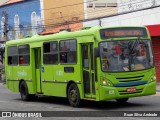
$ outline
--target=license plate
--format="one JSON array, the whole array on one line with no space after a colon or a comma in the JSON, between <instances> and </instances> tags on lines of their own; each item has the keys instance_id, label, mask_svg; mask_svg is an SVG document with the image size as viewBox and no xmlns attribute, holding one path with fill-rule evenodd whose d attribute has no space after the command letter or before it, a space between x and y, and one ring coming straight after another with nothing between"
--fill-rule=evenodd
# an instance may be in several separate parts
<instances>
[{"instance_id":1,"label":"license plate","mask_svg":"<svg viewBox=\"0 0 160 120\"><path fill-rule=\"evenodd\" d=\"M130 87L132 88L127 88L126 91L129 92L135 92L136 90L136 88L134 87Z\"/></svg>"}]
</instances>

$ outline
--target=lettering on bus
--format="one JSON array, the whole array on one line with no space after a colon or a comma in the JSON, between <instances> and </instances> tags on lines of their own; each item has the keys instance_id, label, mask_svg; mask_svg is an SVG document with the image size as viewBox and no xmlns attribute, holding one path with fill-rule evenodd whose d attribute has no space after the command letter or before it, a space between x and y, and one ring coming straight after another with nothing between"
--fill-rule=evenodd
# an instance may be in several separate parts
<instances>
[{"instance_id":1,"label":"lettering on bus","mask_svg":"<svg viewBox=\"0 0 160 120\"><path fill-rule=\"evenodd\" d=\"M124 35L129 36L135 35L133 36L139 36L143 34L142 31L138 30L118 30L116 31L105 31L105 36L126 36Z\"/></svg>"},{"instance_id":2,"label":"lettering on bus","mask_svg":"<svg viewBox=\"0 0 160 120\"><path fill-rule=\"evenodd\" d=\"M56 73L57 76L63 76L63 71L59 70L57 70Z\"/></svg>"},{"instance_id":3,"label":"lettering on bus","mask_svg":"<svg viewBox=\"0 0 160 120\"><path fill-rule=\"evenodd\" d=\"M102 39L111 38L126 37L147 37L147 33L145 28L110 28L106 29L102 29L100 30L100 34Z\"/></svg>"},{"instance_id":4,"label":"lettering on bus","mask_svg":"<svg viewBox=\"0 0 160 120\"><path fill-rule=\"evenodd\" d=\"M18 71L18 76L27 76L27 74L28 73L24 72L24 70L22 71Z\"/></svg>"}]
</instances>

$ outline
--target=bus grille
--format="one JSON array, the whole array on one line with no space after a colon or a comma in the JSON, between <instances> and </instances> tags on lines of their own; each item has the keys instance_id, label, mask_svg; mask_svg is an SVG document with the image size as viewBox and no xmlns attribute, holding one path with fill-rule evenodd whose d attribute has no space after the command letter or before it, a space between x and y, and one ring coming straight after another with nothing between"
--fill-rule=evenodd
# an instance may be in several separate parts
<instances>
[{"instance_id":1,"label":"bus grille","mask_svg":"<svg viewBox=\"0 0 160 120\"><path fill-rule=\"evenodd\" d=\"M139 81L143 79L144 75L139 75L141 76L128 77L116 77L116 79L120 82L128 82L135 81Z\"/></svg>"}]
</instances>

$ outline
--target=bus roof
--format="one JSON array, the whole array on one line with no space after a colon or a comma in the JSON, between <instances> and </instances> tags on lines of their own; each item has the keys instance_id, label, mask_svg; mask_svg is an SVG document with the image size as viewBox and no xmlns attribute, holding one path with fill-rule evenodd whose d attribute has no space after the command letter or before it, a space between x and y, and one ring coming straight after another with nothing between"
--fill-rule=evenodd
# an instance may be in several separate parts
<instances>
[{"instance_id":1,"label":"bus roof","mask_svg":"<svg viewBox=\"0 0 160 120\"><path fill-rule=\"evenodd\" d=\"M38 42L42 41L57 40L63 39L65 38L66 40L71 38L83 36L95 35L97 31L101 30L99 29L110 28L122 28L122 26L114 27L116 26L112 27L104 27L97 26L93 27L88 27L81 29L83 30L77 31L72 32L62 31L58 33L47 35L35 35L30 37L22 38L24 39L11 40L6 42L6 46L11 45L13 45L25 43L25 44L27 43ZM124 28L127 27L135 27L144 28L146 27L134 26L123 26Z\"/></svg>"},{"instance_id":2,"label":"bus roof","mask_svg":"<svg viewBox=\"0 0 160 120\"><path fill-rule=\"evenodd\" d=\"M62 31L58 33L47 35L35 35L30 37L22 38L24 39L11 40L7 42L6 41L6 45L18 44L25 43L29 43L42 41L46 40L45 41L56 39L56 40L60 39L58 40L62 39L67 38L67 39L76 37L85 36L92 35L96 33L96 31L100 29L100 27L93 27L95 28L81 30L79 31L70 32L66 31Z\"/></svg>"}]
</instances>

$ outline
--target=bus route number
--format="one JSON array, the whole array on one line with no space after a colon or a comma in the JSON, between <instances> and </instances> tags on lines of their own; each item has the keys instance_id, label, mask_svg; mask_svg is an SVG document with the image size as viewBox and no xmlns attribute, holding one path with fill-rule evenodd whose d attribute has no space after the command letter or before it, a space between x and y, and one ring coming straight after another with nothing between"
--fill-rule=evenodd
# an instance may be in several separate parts
<instances>
[{"instance_id":1,"label":"bus route number","mask_svg":"<svg viewBox=\"0 0 160 120\"><path fill-rule=\"evenodd\" d=\"M63 76L63 71L58 70L57 72L56 70L56 75L59 76Z\"/></svg>"}]
</instances>

